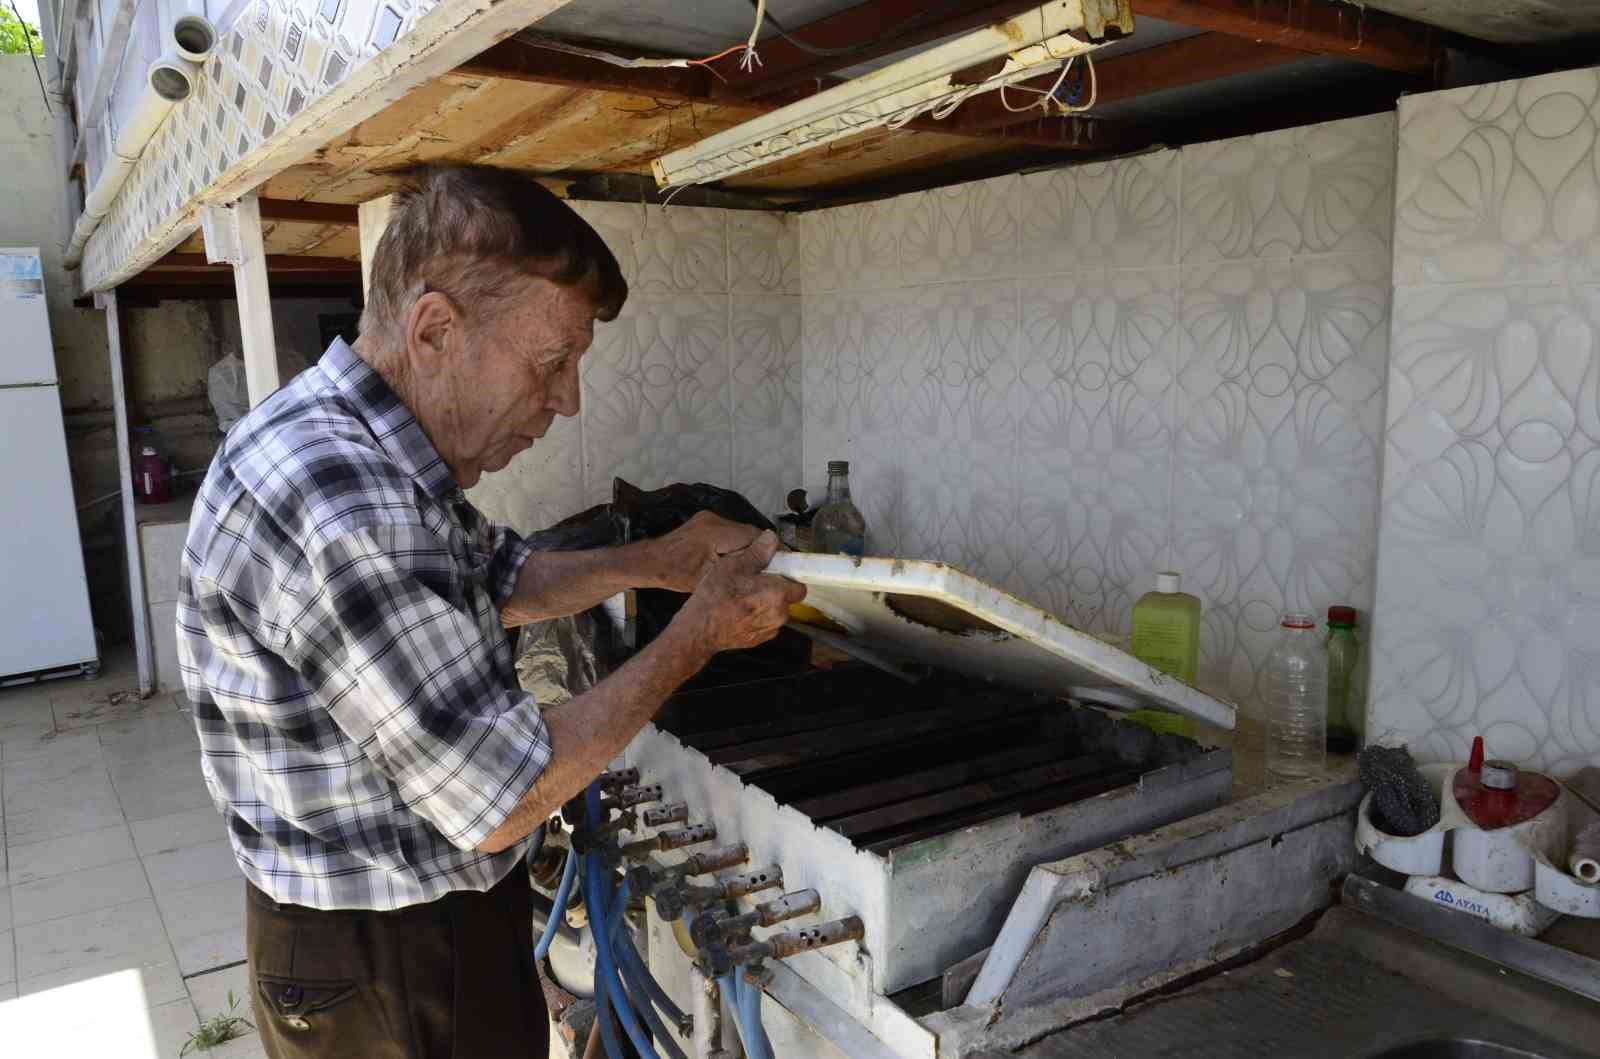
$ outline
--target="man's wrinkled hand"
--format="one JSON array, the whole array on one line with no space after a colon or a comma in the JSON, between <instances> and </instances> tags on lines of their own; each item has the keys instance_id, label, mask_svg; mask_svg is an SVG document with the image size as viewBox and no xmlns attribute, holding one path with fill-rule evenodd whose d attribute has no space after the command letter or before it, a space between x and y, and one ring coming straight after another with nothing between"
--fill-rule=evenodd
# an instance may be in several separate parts
<instances>
[{"instance_id":1,"label":"man's wrinkled hand","mask_svg":"<svg viewBox=\"0 0 1600 1059\"><path fill-rule=\"evenodd\" d=\"M686 594L693 592L710 567L722 556L738 553L747 548L757 539L759 531L753 527L729 521L709 512L701 511L675 530L657 540L657 558L659 562L659 587Z\"/></svg>"},{"instance_id":2,"label":"man's wrinkled hand","mask_svg":"<svg viewBox=\"0 0 1600 1059\"><path fill-rule=\"evenodd\" d=\"M747 546L711 561L696 589L674 620L675 625L680 622L708 657L716 652L756 647L775 637L787 620L789 606L806 598L805 586L786 578L762 573L779 547L776 535L769 531L757 535Z\"/></svg>"}]
</instances>

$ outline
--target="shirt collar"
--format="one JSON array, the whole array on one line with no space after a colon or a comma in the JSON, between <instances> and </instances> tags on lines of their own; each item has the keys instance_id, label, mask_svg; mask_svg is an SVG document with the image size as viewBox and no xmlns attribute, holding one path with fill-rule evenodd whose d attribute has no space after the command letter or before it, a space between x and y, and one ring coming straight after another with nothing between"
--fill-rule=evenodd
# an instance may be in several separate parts
<instances>
[{"instance_id":1,"label":"shirt collar","mask_svg":"<svg viewBox=\"0 0 1600 1059\"><path fill-rule=\"evenodd\" d=\"M335 338L318 365L369 428L385 453L431 496L437 499L446 499L458 491L458 487L445 463L413 414L382 377L354 352L342 338Z\"/></svg>"}]
</instances>

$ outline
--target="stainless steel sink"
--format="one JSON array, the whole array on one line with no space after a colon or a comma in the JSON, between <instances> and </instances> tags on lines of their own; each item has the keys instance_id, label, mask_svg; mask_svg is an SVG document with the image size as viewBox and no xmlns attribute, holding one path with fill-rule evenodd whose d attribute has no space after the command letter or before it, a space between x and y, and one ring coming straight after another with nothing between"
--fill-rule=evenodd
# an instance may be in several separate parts
<instances>
[{"instance_id":1,"label":"stainless steel sink","mask_svg":"<svg viewBox=\"0 0 1600 1059\"><path fill-rule=\"evenodd\" d=\"M1541 1054L1519 1048L1478 1039L1446 1037L1430 1037L1392 1045L1379 1052L1369 1054L1365 1059L1546 1059Z\"/></svg>"}]
</instances>

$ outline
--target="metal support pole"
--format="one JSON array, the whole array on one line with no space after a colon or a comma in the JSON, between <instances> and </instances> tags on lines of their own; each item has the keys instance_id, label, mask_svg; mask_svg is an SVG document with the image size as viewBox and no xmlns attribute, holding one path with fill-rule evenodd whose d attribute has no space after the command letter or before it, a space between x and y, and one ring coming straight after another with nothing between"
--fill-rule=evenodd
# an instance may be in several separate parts
<instances>
[{"instance_id":1,"label":"metal support pole","mask_svg":"<svg viewBox=\"0 0 1600 1059\"><path fill-rule=\"evenodd\" d=\"M154 671L142 556L135 510L126 392L124 380L119 307L116 292L112 290L95 294L95 305L105 311L114 413L115 441L119 474L122 520L127 561L126 572L137 668L138 690L141 698L148 697L154 690Z\"/></svg>"},{"instance_id":2,"label":"metal support pole","mask_svg":"<svg viewBox=\"0 0 1600 1059\"><path fill-rule=\"evenodd\" d=\"M394 196L390 195L360 203L358 209L359 243L364 297L369 293L372 259L380 239L389 222Z\"/></svg>"},{"instance_id":3,"label":"metal support pole","mask_svg":"<svg viewBox=\"0 0 1600 1059\"><path fill-rule=\"evenodd\" d=\"M208 206L203 209L202 222L207 258L214 263L227 262L233 266L243 357L250 403L253 407L278 389L280 384L258 195L253 191L231 206Z\"/></svg>"}]
</instances>

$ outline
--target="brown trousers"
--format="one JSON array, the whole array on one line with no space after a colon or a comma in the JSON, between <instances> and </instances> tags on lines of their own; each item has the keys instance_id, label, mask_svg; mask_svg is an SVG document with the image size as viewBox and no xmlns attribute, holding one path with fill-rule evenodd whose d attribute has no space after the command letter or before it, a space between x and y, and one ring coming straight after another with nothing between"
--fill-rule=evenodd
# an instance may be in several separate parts
<instances>
[{"instance_id":1,"label":"brown trousers","mask_svg":"<svg viewBox=\"0 0 1600 1059\"><path fill-rule=\"evenodd\" d=\"M487 893L457 892L427 904L394 911L325 911L278 903L247 882L247 950L256 1025L267 1055L273 1059L486 1059L518 1056L548 1059L546 1008L532 953L530 892L526 873L518 869Z\"/></svg>"}]
</instances>

